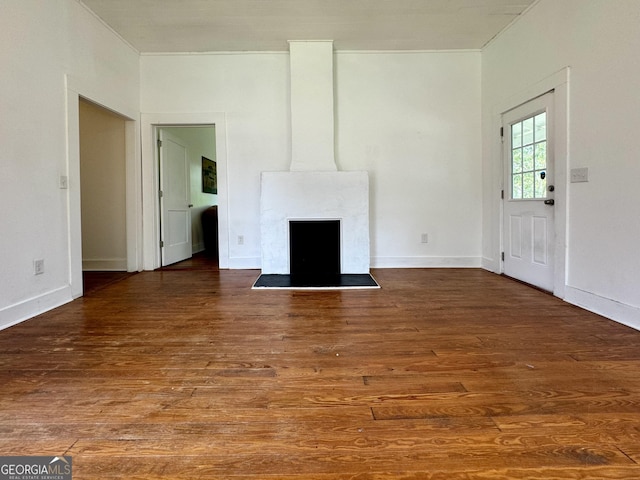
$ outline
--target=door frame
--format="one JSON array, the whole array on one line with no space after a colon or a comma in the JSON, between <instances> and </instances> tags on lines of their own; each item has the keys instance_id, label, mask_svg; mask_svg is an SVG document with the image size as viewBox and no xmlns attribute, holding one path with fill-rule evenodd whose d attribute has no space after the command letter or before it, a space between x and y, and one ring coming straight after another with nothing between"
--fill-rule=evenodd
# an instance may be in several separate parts
<instances>
[{"instance_id":1,"label":"door frame","mask_svg":"<svg viewBox=\"0 0 640 480\"><path fill-rule=\"evenodd\" d=\"M157 133L160 128L167 127L205 127L215 125L216 151L216 157L218 181L219 269L229 268L228 202L227 161L226 134L226 114L218 112L203 113L141 113L142 187L142 199L144 215L143 224L143 262L144 270L154 270L161 267L160 228L159 170L157 141Z\"/></svg>"},{"instance_id":2,"label":"door frame","mask_svg":"<svg viewBox=\"0 0 640 480\"><path fill-rule=\"evenodd\" d=\"M567 261L568 189L569 185L567 177L569 161L569 134L568 130L569 110L569 68L567 67L503 102L495 109L493 115L494 123L497 127L495 131L499 132L502 125L502 118L505 113L549 92L554 92L554 112L553 125L555 170L554 175L554 184L556 188L554 192L555 208L554 226L555 230L554 253L555 258L554 267L554 278L553 295L564 299L567 280ZM500 161L496 167L499 171L500 184L499 221L499 249L496 256L499 260L499 272L504 274L504 263L501 259L501 255L505 248L504 213L504 203L506 199L502 197L506 187L504 150L500 136L496 134Z\"/></svg>"},{"instance_id":3,"label":"door frame","mask_svg":"<svg viewBox=\"0 0 640 480\"><path fill-rule=\"evenodd\" d=\"M137 112L129 111L121 102L119 98L104 96L78 78L65 75L66 95L66 125L67 141L66 164L59 174L68 176L68 237L69 251L68 280L72 298L82 297L84 290L82 272L82 236L81 213L80 147L79 101L83 98L96 105L117 114L125 120L125 142L126 196L125 200L126 216L127 272L142 271L142 231L141 172L138 160L139 144L139 123L135 120Z\"/></svg>"}]
</instances>

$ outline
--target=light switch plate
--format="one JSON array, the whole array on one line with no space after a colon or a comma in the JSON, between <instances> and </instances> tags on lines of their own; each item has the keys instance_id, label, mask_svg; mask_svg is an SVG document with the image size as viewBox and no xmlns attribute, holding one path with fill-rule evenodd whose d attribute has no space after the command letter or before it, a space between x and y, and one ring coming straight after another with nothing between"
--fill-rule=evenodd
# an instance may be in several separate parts
<instances>
[{"instance_id":1,"label":"light switch plate","mask_svg":"<svg viewBox=\"0 0 640 480\"><path fill-rule=\"evenodd\" d=\"M588 167L583 167L581 168L572 168L570 171L570 182L573 183L588 182Z\"/></svg>"}]
</instances>

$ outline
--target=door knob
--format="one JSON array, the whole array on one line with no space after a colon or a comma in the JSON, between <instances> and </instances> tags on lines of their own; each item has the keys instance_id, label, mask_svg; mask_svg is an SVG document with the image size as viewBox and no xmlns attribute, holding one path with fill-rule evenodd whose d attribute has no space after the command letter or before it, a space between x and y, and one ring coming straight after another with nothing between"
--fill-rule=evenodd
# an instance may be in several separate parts
<instances>
[{"instance_id":1,"label":"door knob","mask_svg":"<svg viewBox=\"0 0 640 480\"><path fill-rule=\"evenodd\" d=\"M554 199L548 199L544 201L544 204L547 205L554 205L555 203Z\"/></svg>"},{"instance_id":2,"label":"door knob","mask_svg":"<svg viewBox=\"0 0 640 480\"><path fill-rule=\"evenodd\" d=\"M193 206L193 204L189 204L188 207L188 208L192 208Z\"/></svg>"}]
</instances>

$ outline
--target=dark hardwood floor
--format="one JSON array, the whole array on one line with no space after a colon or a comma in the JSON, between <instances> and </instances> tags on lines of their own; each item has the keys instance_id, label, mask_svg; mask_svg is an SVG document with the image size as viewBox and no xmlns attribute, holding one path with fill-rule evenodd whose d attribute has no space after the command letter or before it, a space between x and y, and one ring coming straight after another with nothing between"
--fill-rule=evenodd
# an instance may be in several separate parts
<instances>
[{"instance_id":1,"label":"dark hardwood floor","mask_svg":"<svg viewBox=\"0 0 640 480\"><path fill-rule=\"evenodd\" d=\"M134 273L115 271L83 271L83 295L85 296L92 295L103 288L123 280L134 274Z\"/></svg>"},{"instance_id":2,"label":"dark hardwood floor","mask_svg":"<svg viewBox=\"0 0 640 480\"><path fill-rule=\"evenodd\" d=\"M94 294L98 291L105 287L123 280L136 273L117 271L83 271L83 296L89 296ZM199 270L216 271L220 268L217 255L208 254L207 252L200 252L195 254L190 258L180 262L166 266L161 268L160 271L192 271Z\"/></svg>"},{"instance_id":3,"label":"dark hardwood floor","mask_svg":"<svg viewBox=\"0 0 640 480\"><path fill-rule=\"evenodd\" d=\"M628 480L640 478L640 333L567 304L543 292L484 271L457 269L374 269L381 290L319 291L262 291L250 289L259 271L167 270L135 274L48 313L0 332L0 454L5 455L72 455L75 479L359 479L504 480L523 479Z\"/></svg>"},{"instance_id":4,"label":"dark hardwood floor","mask_svg":"<svg viewBox=\"0 0 640 480\"><path fill-rule=\"evenodd\" d=\"M210 254L206 252L195 253L191 258L160 268L164 271L179 270L185 270L190 271L199 270L216 271L219 269L218 254Z\"/></svg>"}]
</instances>

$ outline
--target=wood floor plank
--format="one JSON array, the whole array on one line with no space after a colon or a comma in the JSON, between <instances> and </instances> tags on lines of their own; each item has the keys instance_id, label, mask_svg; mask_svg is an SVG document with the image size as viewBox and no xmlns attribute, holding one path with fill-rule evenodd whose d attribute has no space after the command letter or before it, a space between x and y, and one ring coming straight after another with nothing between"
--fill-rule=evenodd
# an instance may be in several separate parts
<instances>
[{"instance_id":1,"label":"wood floor plank","mask_svg":"<svg viewBox=\"0 0 640 480\"><path fill-rule=\"evenodd\" d=\"M527 433L533 430L540 431L544 430L547 434L556 438L563 435L590 436L597 442L620 445L636 444L640 443L640 412L634 413L605 413L561 414L531 415L494 417L493 420L502 433Z\"/></svg>"},{"instance_id":2,"label":"wood floor plank","mask_svg":"<svg viewBox=\"0 0 640 480\"><path fill-rule=\"evenodd\" d=\"M628 480L640 477L640 379L639 332L580 309L520 283L477 269L383 269L373 271L382 288L374 291L251 291L259 272L179 269L140 273L92 291L91 295L0 332L0 453L18 455L73 455L74 479L94 479L379 480L405 479L454 480Z\"/></svg>"},{"instance_id":3,"label":"wood floor plank","mask_svg":"<svg viewBox=\"0 0 640 480\"><path fill-rule=\"evenodd\" d=\"M191 456L153 456L154 461L143 466L135 460L145 454L145 450L124 456L115 454L132 447L131 442L120 442L119 445L106 446L103 456L86 452L75 455L90 460L84 464L76 463L81 478L96 478L103 472L118 469L125 479L134 474L161 473L167 478L184 478L184 472L188 470L190 478L228 478L235 475L246 476L255 475L259 470L263 476L275 475L290 476L296 475L300 478L321 474L341 475L347 471L364 478L368 472L396 472L396 478L406 478L397 472L399 468L411 472L427 472L470 471L500 469L512 469L529 475L537 469L582 469L582 474L591 467L616 466L627 473L640 471L637 466L616 448L586 448L579 446L559 446L551 448L531 448L526 450L503 448L453 450L445 449L427 452L421 451L401 453L394 451L371 454L358 454L343 452L321 452L307 451L303 454L257 455L238 454L229 449L218 455L195 454ZM96 442L97 447L103 446ZM526 476L519 478L533 478Z\"/></svg>"},{"instance_id":4,"label":"wood floor plank","mask_svg":"<svg viewBox=\"0 0 640 480\"><path fill-rule=\"evenodd\" d=\"M448 416L490 416L495 417L504 416L540 414L594 413L612 412L617 413L634 413L640 411L640 395L621 390L613 392L587 392L571 390L561 390L545 391L530 390L522 392L503 392L485 393L433 394L413 402L403 402L404 398L388 399L386 403L396 403L391 406L372 406L375 419L388 420L398 418L424 418ZM331 398L324 401L330 402Z\"/></svg>"},{"instance_id":5,"label":"wood floor plank","mask_svg":"<svg viewBox=\"0 0 640 480\"><path fill-rule=\"evenodd\" d=\"M560 445L549 440L515 437L502 439L513 443L471 441L465 444L453 436L445 437L443 441L430 441L426 437L415 438L409 437L404 440L358 438L335 434L333 438L281 439L277 437L265 442L265 434L248 435L247 442L235 441L233 436L214 433L208 438L195 439L185 436L162 437L156 440L125 439L113 440L78 440L68 451L68 455L81 457L116 456L125 450L129 456L182 458L187 457L216 457L218 467L246 474L255 471L255 463L271 462L269 469L263 470L265 474L294 473L282 465L278 466L276 461L287 458L291 469L300 469L300 461L309 465L306 471L320 473L339 473L343 467L356 472L366 465L369 469L380 470L393 463L395 458L410 460L417 469L433 468L441 470L454 463L462 463L472 468L486 468L497 465L501 468L552 466L592 466L611 465L630 466L635 464L625 453L611 445L586 446L578 442ZM263 443L261 448L256 443Z\"/></svg>"},{"instance_id":6,"label":"wood floor plank","mask_svg":"<svg viewBox=\"0 0 640 480\"><path fill-rule=\"evenodd\" d=\"M638 478L640 467L627 467L615 466L617 467L537 468L533 469L521 468L476 470L466 469L455 470L450 468L441 471L434 469L407 472L400 475L395 471L371 471L355 476L351 473L306 473L303 478L300 474L264 474L260 478L266 480L294 480L302 478L309 480L395 480L399 478L406 480L510 480L516 479L555 480L626 480ZM204 479L253 480L257 477L251 474L245 475L231 471L216 475L208 471L205 466L185 462L180 465L181 469L172 468L170 478L179 480ZM123 478L118 474L109 474L118 469L116 461L106 462L100 457L97 462L82 466L82 474L100 475L100 478ZM137 473L128 468L126 478L134 480L163 480L167 478L165 463L152 470L150 468ZM122 462L129 460L124 458Z\"/></svg>"}]
</instances>

